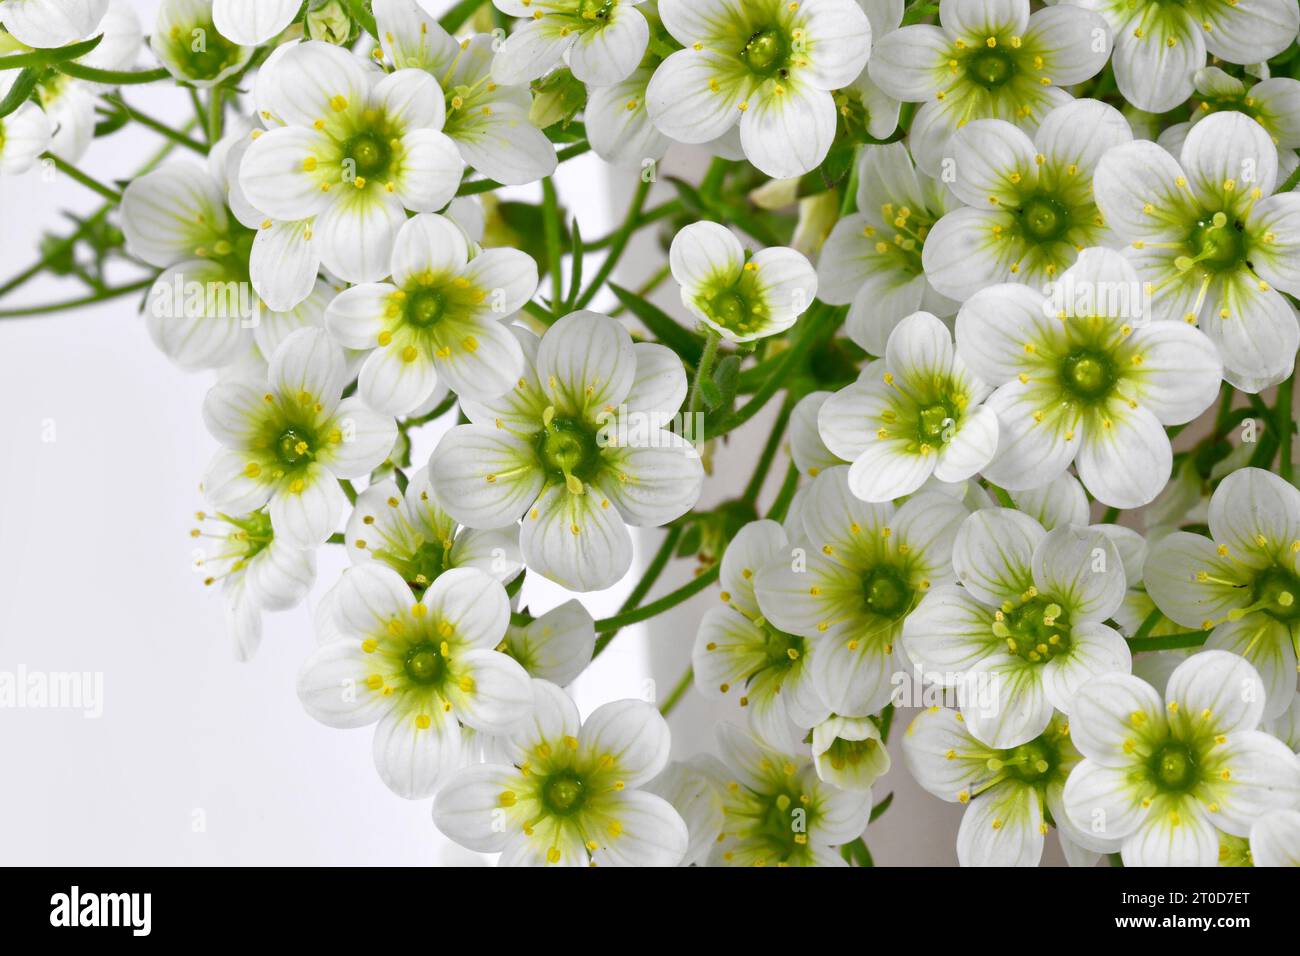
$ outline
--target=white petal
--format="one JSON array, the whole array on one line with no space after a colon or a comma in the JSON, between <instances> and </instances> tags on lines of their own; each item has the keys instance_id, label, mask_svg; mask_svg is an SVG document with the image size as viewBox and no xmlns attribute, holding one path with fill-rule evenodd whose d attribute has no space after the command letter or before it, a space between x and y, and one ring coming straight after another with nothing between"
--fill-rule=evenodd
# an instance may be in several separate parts
<instances>
[{"instance_id":1,"label":"white petal","mask_svg":"<svg viewBox=\"0 0 1300 956\"><path fill-rule=\"evenodd\" d=\"M631 566L632 552L630 535L618 509L607 503L608 499L591 489L582 494L572 494L562 483L546 490L524 519L521 535L521 547L528 566L561 585L575 591L601 590L619 581Z\"/></svg>"},{"instance_id":2,"label":"white petal","mask_svg":"<svg viewBox=\"0 0 1300 956\"><path fill-rule=\"evenodd\" d=\"M426 798L433 795L441 784L464 763L466 757L459 724L446 714L432 715L432 726L421 728L413 714L393 710L384 716L376 728L372 749L376 767L382 780L396 795L412 800Z\"/></svg>"}]
</instances>

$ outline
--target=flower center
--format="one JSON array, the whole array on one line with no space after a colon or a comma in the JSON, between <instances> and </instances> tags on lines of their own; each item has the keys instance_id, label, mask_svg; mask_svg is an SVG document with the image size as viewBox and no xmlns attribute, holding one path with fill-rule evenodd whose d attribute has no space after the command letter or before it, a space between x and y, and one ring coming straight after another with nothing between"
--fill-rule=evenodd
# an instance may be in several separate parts
<instances>
[{"instance_id":1,"label":"flower center","mask_svg":"<svg viewBox=\"0 0 1300 956\"><path fill-rule=\"evenodd\" d=\"M446 669L446 660L432 642L425 641L414 645L408 649L403 665L405 674L413 683L423 686L433 685L441 681Z\"/></svg>"},{"instance_id":2,"label":"flower center","mask_svg":"<svg viewBox=\"0 0 1300 956\"><path fill-rule=\"evenodd\" d=\"M586 786L582 778L570 770L563 770L551 775L542 787L542 802L551 814L561 816L569 816L579 811L586 802L587 796Z\"/></svg>"},{"instance_id":3,"label":"flower center","mask_svg":"<svg viewBox=\"0 0 1300 956\"><path fill-rule=\"evenodd\" d=\"M878 747L878 742L872 738L861 740L847 740L843 738L836 738L826 753L826 758L833 769L840 771L848 767L855 767L869 759L874 750Z\"/></svg>"},{"instance_id":4,"label":"flower center","mask_svg":"<svg viewBox=\"0 0 1300 956\"><path fill-rule=\"evenodd\" d=\"M996 613L992 628L994 635L1006 641L1008 653L1032 663L1043 663L1069 651L1071 646L1069 623L1060 605L1036 594L1023 597L1018 605L1008 600Z\"/></svg>"},{"instance_id":5,"label":"flower center","mask_svg":"<svg viewBox=\"0 0 1300 956\"><path fill-rule=\"evenodd\" d=\"M589 482L599 469L601 455L596 433L582 421L571 419L553 418L537 436L535 450L539 463L552 481L568 483L571 476L583 482Z\"/></svg>"},{"instance_id":6,"label":"flower center","mask_svg":"<svg viewBox=\"0 0 1300 956\"><path fill-rule=\"evenodd\" d=\"M1007 751L1001 761L1010 773L1028 783L1037 783L1052 772L1059 760L1056 749L1041 737Z\"/></svg>"},{"instance_id":7,"label":"flower center","mask_svg":"<svg viewBox=\"0 0 1300 956\"><path fill-rule=\"evenodd\" d=\"M366 179L380 175L388 169L392 156L392 149L388 142L378 133L373 131L363 131L353 136L345 142L343 149L343 159L352 161L355 178Z\"/></svg>"},{"instance_id":8,"label":"flower center","mask_svg":"<svg viewBox=\"0 0 1300 956\"><path fill-rule=\"evenodd\" d=\"M804 638L775 629L769 625L764 628L767 638L766 646L767 666L784 670L792 668L803 659L806 653L806 642Z\"/></svg>"},{"instance_id":9,"label":"flower center","mask_svg":"<svg viewBox=\"0 0 1300 956\"><path fill-rule=\"evenodd\" d=\"M939 402L923 407L918 414L918 438L921 443L932 447L936 447L945 443L951 435L950 429L955 425L955 417L952 410L946 403Z\"/></svg>"},{"instance_id":10,"label":"flower center","mask_svg":"<svg viewBox=\"0 0 1300 956\"><path fill-rule=\"evenodd\" d=\"M1193 257L1180 257L1176 262L1177 267L1184 270L1198 263L1211 270L1217 272L1233 269L1246 260L1246 243L1242 225L1221 212L1211 218L1198 222L1189 239L1189 245L1194 253Z\"/></svg>"},{"instance_id":11,"label":"flower center","mask_svg":"<svg viewBox=\"0 0 1300 956\"><path fill-rule=\"evenodd\" d=\"M1083 348L1070 353L1064 360L1061 367L1061 376L1064 387L1080 399L1091 402L1107 396L1117 380L1114 365L1109 356L1098 350Z\"/></svg>"},{"instance_id":12,"label":"flower center","mask_svg":"<svg viewBox=\"0 0 1300 956\"><path fill-rule=\"evenodd\" d=\"M1015 64L1009 55L999 50L988 49L977 53L969 59L967 66L967 74L973 82L991 91L1004 85L1015 75Z\"/></svg>"},{"instance_id":13,"label":"flower center","mask_svg":"<svg viewBox=\"0 0 1300 956\"><path fill-rule=\"evenodd\" d=\"M1186 745L1175 741L1170 741L1158 748L1150 757L1149 768L1152 779L1162 791L1177 793L1187 791L1197 778L1196 762L1193 753Z\"/></svg>"},{"instance_id":14,"label":"flower center","mask_svg":"<svg viewBox=\"0 0 1300 956\"><path fill-rule=\"evenodd\" d=\"M314 459L313 436L305 429L294 427L288 427L280 434L277 440L275 450L277 456L283 464L289 467L294 467Z\"/></svg>"},{"instance_id":15,"label":"flower center","mask_svg":"<svg viewBox=\"0 0 1300 956\"><path fill-rule=\"evenodd\" d=\"M405 318L408 323L419 328L428 328L437 323L445 313L447 303L445 297L436 289L422 289L409 295L405 312Z\"/></svg>"},{"instance_id":16,"label":"flower center","mask_svg":"<svg viewBox=\"0 0 1300 956\"><path fill-rule=\"evenodd\" d=\"M1021 224L1026 235L1036 242L1046 242L1060 238L1068 228L1070 219L1067 209L1055 199L1045 196L1037 196L1028 200L1021 208L1019 212Z\"/></svg>"},{"instance_id":17,"label":"flower center","mask_svg":"<svg viewBox=\"0 0 1300 956\"><path fill-rule=\"evenodd\" d=\"M236 63L240 55L239 47L222 36L210 22L196 23L192 30L184 31L177 28L170 35L175 42L174 53L181 62L182 71L189 77L199 80L213 79L226 69ZM194 37L203 37L202 42L195 42Z\"/></svg>"},{"instance_id":18,"label":"flower center","mask_svg":"<svg viewBox=\"0 0 1300 956\"><path fill-rule=\"evenodd\" d=\"M1255 578L1252 605L1263 611L1279 621L1290 622L1300 617L1300 578L1290 571L1279 566L1274 566L1265 570Z\"/></svg>"},{"instance_id":19,"label":"flower center","mask_svg":"<svg viewBox=\"0 0 1300 956\"><path fill-rule=\"evenodd\" d=\"M786 67L789 51L784 34L775 28L764 28L752 34L741 52L740 57L754 73L767 77L774 75L784 76L788 74Z\"/></svg>"},{"instance_id":20,"label":"flower center","mask_svg":"<svg viewBox=\"0 0 1300 956\"><path fill-rule=\"evenodd\" d=\"M597 20L607 20L616 4L615 0L581 0L578 7L578 14L580 18L588 21Z\"/></svg>"},{"instance_id":21,"label":"flower center","mask_svg":"<svg viewBox=\"0 0 1300 956\"><path fill-rule=\"evenodd\" d=\"M910 609L914 593L903 574L895 568L886 565L876 567L866 574L863 580L863 595L866 608L873 614L890 619L897 619Z\"/></svg>"}]
</instances>

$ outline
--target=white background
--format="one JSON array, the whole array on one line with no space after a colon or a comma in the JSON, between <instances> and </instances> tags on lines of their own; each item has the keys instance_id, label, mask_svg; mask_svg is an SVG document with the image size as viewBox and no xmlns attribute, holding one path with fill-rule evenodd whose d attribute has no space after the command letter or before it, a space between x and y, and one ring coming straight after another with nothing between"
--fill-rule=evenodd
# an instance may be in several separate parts
<instances>
[{"instance_id":1,"label":"white background","mask_svg":"<svg viewBox=\"0 0 1300 956\"><path fill-rule=\"evenodd\" d=\"M252 664L236 664L222 629L220 598L191 567L193 512L203 505L196 484L215 445L202 426L199 409L211 376L186 373L170 365L148 340L134 298L36 319L0 320L0 670L103 672L105 713L97 721L67 710L0 710L0 863L101 865L186 864L422 864L479 862L477 857L448 844L431 824L430 801L405 802L385 789L371 765L369 730L335 731L306 716L294 691L296 673L312 646L311 607L347 562L338 546L322 549L319 583L305 607L266 617L263 647ZM584 714L604 701L671 688L688 663L697 620L718 594L715 587L650 624L626 630L573 690ZM902 713L894 728L895 766L875 791L877 800L896 789L894 806L867 834L878 864L955 864L954 839L961 810L921 791L906 776L897 745L911 715ZM0 181L0 283L29 264L45 230L66 230L63 210L92 211L99 199L76 182L35 172ZM557 178L562 200L578 216L586 236L602 235L620 219L637 172L611 171L590 155L566 165ZM735 494L748 476L771 419L765 414L741 431L721 450L701 508ZM161 141L134 126L96 144L79 165L104 180L128 176ZM719 713L691 692L673 715L675 757L708 749ZM149 113L185 121L190 109L184 93L160 85L127 91L127 99ZM80 286L42 276L0 302L0 309L79 297ZM617 278L631 287L664 261L652 229L634 243ZM638 574L635 566L624 585L583 599L595 617L613 612ZM560 601L562 593L531 581L524 594L539 611ZM676 562L664 576L655 595L689 579L692 562ZM671 154L666 169L698 171L699 157ZM152 0L132 0L148 29L158 4ZM639 565L659 542L657 531L638 540ZM427 458L439 432L431 429L416 449ZM783 453L774 466L768 502L788 460ZM650 202L672 195L662 184ZM1046 861L1060 860L1051 839ZM674 290L659 298L671 308Z\"/></svg>"}]
</instances>

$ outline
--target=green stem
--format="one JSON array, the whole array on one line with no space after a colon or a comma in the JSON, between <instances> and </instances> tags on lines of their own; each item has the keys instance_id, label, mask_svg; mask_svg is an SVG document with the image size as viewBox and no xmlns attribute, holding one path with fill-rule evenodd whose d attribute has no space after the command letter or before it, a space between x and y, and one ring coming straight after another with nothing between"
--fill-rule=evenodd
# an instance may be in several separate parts
<instances>
[{"instance_id":1,"label":"green stem","mask_svg":"<svg viewBox=\"0 0 1300 956\"><path fill-rule=\"evenodd\" d=\"M79 170L75 167L50 153L44 153L43 158L52 160L57 169L88 188L94 191L112 203L119 204L122 198L120 193Z\"/></svg>"},{"instance_id":2,"label":"green stem","mask_svg":"<svg viewBox=\"0 0 1300 956\"><path fill-rule=\"evenodd\" d=\"M223 128L224 112L224 91L218 86L212 88L209 93L206 120L206 135L210 145L215 145L221 137Z\"/></svg>"},{"instance_id":3,"label":"green stem","mask_svg":"<svg viewBox=\"0 0 1300 956\"><path fill-rule=\"evenodd\" d=\"M1163 615L1160 610L1157 608L1152 610L1142 622L1137 631L1130 640L1134 642L1139 642L1147 638L1150 633L1159 622Z\"/></svg>"},{"instance_id":4,"label":"green stem","mask_svg":"<svg viewBox=\"0 0 1300 956\"><path fill-rule=\"evenodd\" d=\"M134 121L182 146L206 157L208 153L208 147L196 140L172 128L161 121L142 113L125 102L120 96L111 94L105 98L111 104L119 108L129 116Z\"/></svg>"},{"instance_id":5,"label":"green stem","mask_svg":"<svg viewBox=\"0 0 1300 956\"><path fill-rule=\"evenodd\" d=\"M743 501L752 505L758 498L772 463L784 437L794 404L788 396L782 405L767 441L762 451L758 462L742 497Z\"/></svg>"},{"instance_id":6,"label":"green stem","mask_svg":"<svg viewBox=\"0 0 1300 956\"><path fill-rule=\"evenodd\" d=\"M491 180L482 179L463 182L457 192L457 196L463 196L479 194L502 188L504 184ZM567 160L590 151L590 145L586 141L570 145L557 153L557 161L561 163Z\"/></svg>"},{"instance_id":7,"label":"green stem","mask_svg":"<svg viewBox=\"0 0 1300 956\"><path fill-rule=\"evenodd\" d=\"M796 466L792 462L787 471L786 476L771 509L766 516L770 519L780 522L785 519L789 507L798 488L800 475Z\"/></svg>"},{"instance_id":8,"label":"green stem","mask_svg":"<svg viewBox=\"0 0 1300 956\"><path fill-rule=\"evenodd\" d=\"M670 528L656 553L646 568L641 577L620 608L620 614L629 611L637 606L649 592L672 557L683 532L682 526L677 525ZM596 642L593 653L593 658L601 653L617 634L617 629L600 636Z\"/></svg>"},{"instance_id":9,"label":"green stem","mask_svg":"<svg viewBox=\"0 0 1300 956\"><path fill-rule=\"evenodd\" d=\"M1101 521L1102 524L1113 524L1118 518L1121 512L1118 508L1110 505L1103 514Z\"/></svg>"},{"instance_id":10,"label":"green stem","mask_svg":"<svg viewBox=\"0 0 1300 956\"><path fill-rule=\"evenodd\" d=\"M696 369L687 404L687 417L688 421L694 422L694 417L700 410L702 399L702 383L711 373L721 341L720 335L715 331L710 329L707 336L701 357ZM702 444L706 437L702 428L696 437L697 444Z\"/></svg>"},{"instance_id":11,"label":"green stem","mask_svg":"<svg viewBox=\"0 0 1300 956\"><path fill-rule=\"evenodd\" d=\"M1300 181L1300 166L1298 166L1277 189L1276 192L1281 193L1290 191L1295 188Z\"/></svg>"},{"instance_id":12,"label":"green stem","mask_svg":"<svg viewBox=\"0 0 1300 956\"><path fill-rule=\"evenodd\" d=\"M1292 482L1293 469L1292 460L1292 438L1294 426L1294 417L1291 409L1295 375L1294 373L1279 385L1275 404L1275 430L1279 445L1279 475L1289 483Z\"/></svg>"},{"instance_id":13,"label":"green stem","mask_svg":"<svg viewBox=\"0 0 1300 956\"><path fill-rule=\"evenodd\" d=\"M63 74L80 79L112 86L145 84L170 79L171 73L164 68L142 71L113 71L100 69L69 61L55 64L54 68Z\"/></svg>"},{"instance_id":14,"label":"green stem","mask_svg":"<svg viewBox=\"0 0 1300 956\"><path fill-rule=\"evenodd\" d=\"M716 581L720 572L720 564L715 563L712 567L695 577L688 583L659 599L644 606L606 618L597 620L595 624L596 630L601 633L618 630L625 626L649 619L684 602Z\"/></svg>"},{"instance_id":15,"label":"green stem","mask_svg":"<svg viewBox=\"0 0 1300 956\"><path fill-rule=\"evenodd\" d=\"M661 285L671 274L670 266L666 263L659 270L637 289L635 293L638 298L645 298ZM608 314L612 317L617 317L627 311L627 305L620 304Z\"/></svg>"},{"instance_id":16,"label":"green stem","mask_svg":"<svg viewBox=\"0 0 1300 956\"><path fill-rule=\"evenodd\" d=\"M624 219L623 225L613 237L609 252L590 283L576 302L576 309L584 309L607 281L620 260L636 228L646 198L653 184L643 179L638 184Z\"/></svg>"},{"instance_id":17,"label":"green stem","mask_svg":"<svg viewBox=\"0 0 1300 956\"><path fill-rule=\"evenodd\" d=\"M129 295L135 292L141 291L153 285L155 278L149 278L123 286L106 289L84 297L56 303L5 310L0 310L0 319L42 316L55 312L67 311L96 304Z\"/></svg>"},{"instance_id":18,"label":"green stem","mask_svg":"<svg viewBox=\"0 0 1300 956\"><path fill-rule=\"evenodd\" d=\"M681 201L674 199L650 208L640 215L634 227L634 233L662 219L676 214L683 209ZM613 244L616 238L621 233L621 228L598 239L583 244L584 252L598 251Z\"/></svg>"},{"instance_id":19,"label":"green stem","mask_svg":"<svg viewBox=\"0 0 1300 956\"><path fill-rule=\"evenodd\" d=\"M542 180L544 229L548 258L548 269L551 281L551 297L550 306L552 313L559 317L564 302L563 287L561 237L561 228L557 193L553 181L549 176Z\"/></svg>"},{"instance_id":20,"label":"green stem","mask_svg":"<svg viewBox=\"0 0 1300 956\"><path fill-rule=\"evenodd\" d=\"M339 485L347 497L350 504L355 505L357 498L357 493L350 480L344 479L339 479Z\"/></svg>"},{"instance_id":21,"label":"green stem","mask_svg":"<svg viewBox=\"0 0 1300 956\"><path fill-rule=\"evenodd\" d=\"M693 668L689 667L679 680L670 693L668 697L660 707L660 711L663 716L667 717L684 696L693 683L694 673Z\"/></svg>"},{"instance_id":22,"label":"green stem","mask_svg":"<svg viewBox=\"0 0 1300 956\"><path fill-rule=\"evenodd\" d=\"M1210 631L1195 631L1193 632L1183 632L1155 637L1149 637L1139 641L1135 638L1127 641L1132 652L1142 652L1192 648L1202 646L1205 642L1209 635Z\"/></svg>"}]
</instances>

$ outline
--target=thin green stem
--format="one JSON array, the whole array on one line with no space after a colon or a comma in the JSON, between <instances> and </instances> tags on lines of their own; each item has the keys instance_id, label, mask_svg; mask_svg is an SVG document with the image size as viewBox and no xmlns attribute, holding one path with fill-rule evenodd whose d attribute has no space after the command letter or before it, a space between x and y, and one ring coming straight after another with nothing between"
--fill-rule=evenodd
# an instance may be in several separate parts
<instances>
[{"instance_id":1,"label":"thin green stem","mask_svg":"<svg viewBox=\"0 0 1300 956\"><path fill-rule=\"evenodd\" d=\"M112 203L119 204L122 197L118 191L102 183L51 153L44 153L43 158L51 160L59 171L97 193Z\"/></svg>"},{"instance_id":2,"label":"thin green stem","mask_svg":"<svg viewBox=\"0 0 1300 956\"><path fill-rule=\"evenodd\" d=\"M1295 376L1294 372L1279 385L1274 408L1275 430L1279 445L1279 475L1290 484L1293 473L1292 454L1292 438L1295 425L1292 403Z\"/></svg>"},{"instance_id":3,"label":"thin green stem","mask_svg":"<svg viewBox=\"0 0 1300 956\"><path fill-rule=\"evenodd\" d=\"M224 123L224 108L225 104L224 91L220 86L215 86L209 92L205 130L210 145L215 145L221 137Z\"/></svg>"},{"instance_id":4,"label":"thin green stem","mask_svg":"<svg viewBox=\"0 0 1300 956\"><path fill-rule=\"evenodd\" d=\"M622 226L614 236L610 246L610 250L590 283L575 303L577 309L585 308L608 280L619 262L635 230L646 198L653 184L641 178L631 201Z\"/></svg>"},{"instance_id":5,"label":"thin green stem","mask_svg":"<svg viewBox=\"0 0 1300 956\"><path fill-rule=\"evenodd\" d=\"M666 263L634 292L638 298L645 298L661 285L671 274L671 266ZM612 317L617 317L627 311L627 305L620 304L608 314Z\"/></svg>"},{"instance_id":6,"label":"thin green stem","mask_svg":"<svg viewBox=\"0 0 1300 956\"><path fill-rule=\"evenodd\" d=\"M339 485L348 499L350 504L355 505L357 498L357 493L350 480L344 479L339 479Z\"/></svg>"},{"instance_id":7,"label":"thin green stem","mask_svg":"<svg viewBox=\"0 0 1300 956\"><path fill-rule=\"evenodd\" d=\"M702 383L711 373L721 341L720 335L715 331L710 329L707 336L702 354L696 370L690 391L687 406L687 420L693 422L695 416L700 410L702 399ZM706 437L701 428L701 433L696 436L698 442L702 444Z\"/></svg>"},{"instance_id":8,"label":"thin green stem","mask_svg":"<svg viewBox=\"0 0 1300 956\"><path fill-rule=\"evenodd\" d=\"M502 188L504 184L493 180L479 179L462 183L457 192L457 196L463 196L479 194ZM567 160L590 151L591 147L586 141L569 145L557 153L557 161L561 163Z\"/></svg>"},{"instance_id":9,"label":"thin green stem","mask_svg":"<svg viewBox=\"0 0 1300 956\"><path fill-rule=\"evenodd\" d=\"M54 64L54 68L65 75L88 81L113 86L146 84L167 79L172 76L164 67L145 71L113 71L96 68L69 61Z\"/></svg>"},{"instance_id":10,"label":"thin green stem","mask_svg":"<svg viewBox=\"0 0 1300 956\"><path fill-rule=\"evenodd\" d=\"M557 194L553 181L549 176L542 180L543 198L543 214L545 237L548 259L548 269L551 281L551 311L558 317L564 304L561 238L561 225Z\"/></svg>"},{"instance_id":11,"label":"thin green stem","mask_svg":"<svg viewBox=\"0 0 1300 956\"><path fill-rule=\"evenodd\" d=\"M1282 193L1290 191L1294 189L1300 181L1300 166L1298 166L1276 190L1277 193Z\"/></svg>"},{"instance_id":12,"label":"thin green stem","mask_svg":"<svg viewBox=\"0 0 1300 956\"><path fill-rule=\"evenodd\" d=\"M139 111L125 102L120 95L110 94L104 98L111 104L119 108L129 116L134 121L184 147L204 156L208 154L208 147L198 141L171 127L165 123Z\"/></svg>"},{"instance_id":13,"label":"thin green stem","mask_svg":"<svg viewBox=\"0 0 1300 956\"><path fill-rule=\"evenodd\" d=\"M155 278L148 278L123 286L106 289L80 298L49 304L22 307L8 310L0 310L0 319L43 316L55 312L67 311L93 305L129 295L148 288L154 283Z\"/></svg>"},{"instance_id":14,"label":"thin green stem","mask_svg":"<svg viewBox=\"0 0 1300 956\"><path fill-rule=\"evenodd\" d=\"M1150 633L1159 622L1162 616L1162 612L1157 608L1152 610L1142 622L1137 630L1131 639L1133 642L1139 642L1147 638Z\"/></svg>"},{"instance_id":15,"label":"thin green stem","mask_svg":"<svg viewBox=\"0 0 1300 956\"><path fill-rule=\"evenodd\" d=\"M1193 631L1145 638L1139 641L1135 638L1127 640L1131 652L1142 652L1191 648L1203 646L1211 631Z\"/></svg>"},{"instance_id":16,"label":"thin green stem","mask_svg":"<svg viewBox=\"0 0 1300 956\"><path fill-rule=\"evenodd\" d=\"M664 539L639 580L620 608L620 613L630 611L642 601L656 582L673 555L683 532L682 526L676 525L668 529ZM593 660L614 638L619 631L614 630L600 636L597 640L593 652Z\"/></svg>"},{"instance_id":17,"label":"thin green stem","mask_svg":"<svg viewBox=\"0 0 1300 956\"><path fill-rule=\"evenodd\" d=\"M682 603L700 592L717 580L720 572L720 564L715 563L712 567L693 578L690 582L649 604L608 618L600 619L595 622L595 629L601 633L618 630L628 625L652 618Z\"/></svg>"},{"instance_id":18,"label":"thin green stem","mask_svg":"<svg viewBox=\"0 0 1300 956\"><path fill-rule=\"evenodd\" d=\"M788 396L782 404L754 471L742 496L743 501L752 505L757 500L776 454L784 437L794 404Z\"/></svg>"},{"instance_id":19,"label":"thin green stem","mask_svg":"<svg viewBox=\"0 0 1300 956\"><path fill-rule=\"evenodd\" d=\"M694 676L693 667L688 667L661 706L660 711L663 716L667 717L685 695L692 685Z\"/></svg>"}]
</instances>

